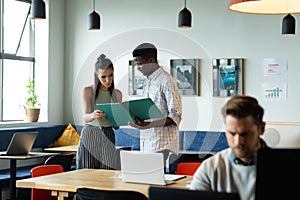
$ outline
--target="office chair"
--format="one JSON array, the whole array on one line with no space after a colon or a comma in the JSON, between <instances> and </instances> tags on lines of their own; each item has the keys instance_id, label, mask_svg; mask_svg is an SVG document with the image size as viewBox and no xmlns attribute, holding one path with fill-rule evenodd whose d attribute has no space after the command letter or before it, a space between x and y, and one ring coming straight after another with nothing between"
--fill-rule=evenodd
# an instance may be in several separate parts
<instances>
[{"instance_id":1,"label":"office chair","mask_svg":"<svg viewBox=\"0 0 300 200\"><path fill-rule=\"evenodd\" d=\"M120 151L124 150L128 151L132 151L133 149L133 147L131 146L123 146L121 147L117 147L116 150L116 170L121 170L120 154Z\"/></svg>"},{"instance_id":2,"label":"office chair","mask_svg":"<svg viewBox=\"0 0 300 200\"><path fill-rule=\"evenodd\" d=\"M167 160L169 157L171 151L168 149L165 149L157 151L157 153L162 153L163 154L164 164L164 169L165 173L167 173L167 169L166 164L167 166Z\"/></svg>"},{"instance_id":3,"label":"office chair","mask_svg":"<svg viewBox=\"0 0 300 200\"><path fill-rule=\"evenodd\" d=\"M66 154L62 154L54 155L49 157L45 160L44 165L58 164L62 166L65 172L68 171L70 171L71 167L74 157L75 153L70 153Z\"/></svg>"},{"instance_id":4,"label":"office chair","mask_svg":"<svg viewBox=\"0 0 300 200\"><path fill-rule=\"evenodd\" d=\"M185 175L190 175L192 176L196 171L201 164L201 162L182 162L177 165L176 174Z\"/></svg>"},{"instance_id":5,"label":"office chair","mask_svg":"<svg viewBox=\"0 0 300 200\"><path fill-rule=\"evenodd\" d=\"M35 177L47 175L52 174L59 173L63 172L63 167L60 165L39 165L41 166L37 166L31 169L31 177ZM51 191L49 190L35 189L31 189L31 200L42 200L40 199L47 200L55 200L58 198L56 197L51 195Z\"/></svg>"},{"instance_id":6,"label":"office chair","mask_svg":"<svg viewBox=\"0 0 300 200\"><path fill-rule=\"evenodd\" d=\"M206 153L196 152L194 153L186 153L174 154L174 153L170 155L169 160L169 170L171 174L176 174L177 166L179 163L188 162L202 162L206 159L214 155L211 153Z\"/></svg>"},{"instance_id":7,"label":"office chair","mask_svg":"<svg viewBox=\"0 0 300 200\"><path fill-rule=\"evenodd\" d=\"M74 196L73 200L104 200L102 199L109 200L118 200L122 199L135 200L148 200L148 198L143 194L136 191L132 191L108 190L100 190L88 188L78 188Z\"/></svg>"}]
</instances>

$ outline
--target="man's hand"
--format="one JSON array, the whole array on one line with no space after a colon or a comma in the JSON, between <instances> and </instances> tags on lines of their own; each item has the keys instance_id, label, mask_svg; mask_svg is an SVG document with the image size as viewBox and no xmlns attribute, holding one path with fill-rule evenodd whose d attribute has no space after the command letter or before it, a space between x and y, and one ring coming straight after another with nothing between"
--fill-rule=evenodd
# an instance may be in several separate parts
<instances>
[{"instance_id":1,"label":"man's hand","mask_svg":"<svg viewBox=\"0 0 300 200\"><path fill-rule=\"evenodd\" d=\"M134 123L132 122L128 122L128 125L134 127L134 128L143 129L152 128L148 126L150 123L151 122L146 122L135 116L132 117L137 121Z\"/></svg>"}]
</instances>

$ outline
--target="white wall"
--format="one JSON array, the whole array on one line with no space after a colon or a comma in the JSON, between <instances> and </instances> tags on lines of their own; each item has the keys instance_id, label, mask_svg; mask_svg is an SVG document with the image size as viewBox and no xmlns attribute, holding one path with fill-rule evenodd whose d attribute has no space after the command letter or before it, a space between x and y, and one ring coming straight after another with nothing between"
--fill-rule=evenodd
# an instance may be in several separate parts
<instances>
[{"instance_id":1,"label":"white wall","mask_svg":"<svg viewBox=\"0 0 300 200\"><path fill-rule=\"evenodd\" d=\"M268 145L274 148L300 148L300 124L286 123L279 123L281 124L275 123L270 123L268 124L267 124L265 132L262 138L264 138Z\"/></svg>"},{"instance_id":2,"label":"white wall","mask_svg":"<svg viewBox=\"0 0 300 200\"><path fill-rule=\"evenodd\" d=\"M63 24L66 31L63 37L58 29L53 32L64 41L64 64L57 66L50 65L50 76L58 73L52 69L61 67L65 69L64 107L63 111L55 108L64 118L65 123L72 122L81 123L81 91L83 86L92 82L92 75L95 61L98 55L105 53L114 61L115 69L116 87L122 89L125 100L135 97L128 96L128 60L132 59L131 53L135 46L142 42L147 41L155 43L159 50L159 61L164 67L169 68L169 58L201 58L200 96L183 96L183 120L180 126L181 130L218 130L223 129L223 122L220 115L220 109L227 99L212 97L211 60L215 58L245 58L244 81L245 94L256 96L266 110L265 120L279 122L300 122L299 108L298 104L300 97L300 68L298 62L298 55L300 51L299 34L289 37L281 35L281 22L284 15L252 15L232 12L226 8L229 1L219 0L187 0L187 6L193 16L193 26L189 29L177 29L177 20L179 11L183 8L183 0L166 0L162 1L156 0L126 0L120 1L114 0L108 1L96 0L96 11L101 14L101 31L91 31L87 30L88 22L88 15L92 10L92 1L80 0L66 0L65 10L66 22L59 22L59 29ZM266 102L262 100L262 93L261 84L267 82L282 82L287 83L287 102ZM262 62L264 58L288 58L288 76L264 77L262 70ZM50 60L61 57L56 50L60 45L54 44L50 53ZM50 4L61 13L62 0L51 0ZM59 89L57 95L61 95L60 80L49 87L53 90ZM50 43L54 42L55 37L51 36ZM64 20L55 15L56 20ZM49 109L54 109L53 102ZM54 83L50 77L50 85ZM295 15L299 20L299 15ZM54 25L54 29L58 28Z\"/></svg>"},{"instance_id":3,"label":"white wall","mask_svg":"<svg viewBox=\"0 0 300 200\"><path fill-rule=\"evenodd\" d=\"M65 58L66 60L65 51L65 18L64 20L65 12L65 1L55 0L48 0L49 14L49 76L48 78L49 82L49 86L48 93L49 91L48 104L49 105L48 116L49 124L53 124L55 125L64 123L64 106L65 92L66 88L64 86L65 70L68 69L65 65Z\"/></svg>"}]
</instances>

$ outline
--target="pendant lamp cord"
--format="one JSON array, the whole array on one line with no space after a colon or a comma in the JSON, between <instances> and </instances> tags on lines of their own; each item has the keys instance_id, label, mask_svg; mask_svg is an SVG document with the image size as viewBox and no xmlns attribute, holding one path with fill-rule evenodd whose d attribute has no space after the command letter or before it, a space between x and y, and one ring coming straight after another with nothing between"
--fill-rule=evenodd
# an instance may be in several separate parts
<instances>
[{"instance_id":1,"label":"pendant lamp cord","mask_svg":"<svg viewBox=\"0 0 300 200\"><path fill-rule=\"evenodd\" d=\"M186 8L186 0L185 1L184 7L185 6Z\"/></svg>"},{"instance_id":2,"label":"pendant lamp cord","mask_svg":"<svg viewBox=\"0 0 300 200\"><path fill-rule=\"evenodd\" d=\"M95 0L93 0L93 11L95 11Z\"/></svg>"}]
</instances>

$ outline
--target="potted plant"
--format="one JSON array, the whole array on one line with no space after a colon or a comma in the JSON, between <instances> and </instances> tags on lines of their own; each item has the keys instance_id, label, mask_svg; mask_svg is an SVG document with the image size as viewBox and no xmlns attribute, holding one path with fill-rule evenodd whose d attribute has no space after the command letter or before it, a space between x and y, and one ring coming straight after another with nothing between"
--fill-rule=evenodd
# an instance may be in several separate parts
<instances>
[{"instance_id":1,"label":"potted plant","mask_svg":"<svg viewBox=\"0 0 300 200\"><path fill-rule=\"evenodd\" d=\"M37 122L39 117L40 111L40 106L38 103L38 97L36 94L35 87L35 83L34 79L29 79L27 86L26 84L27 92L28 96L25 98L25 102L26 106L24 106L26 117L25 121L30 122Z\"/></svg>"}]
</instances>

